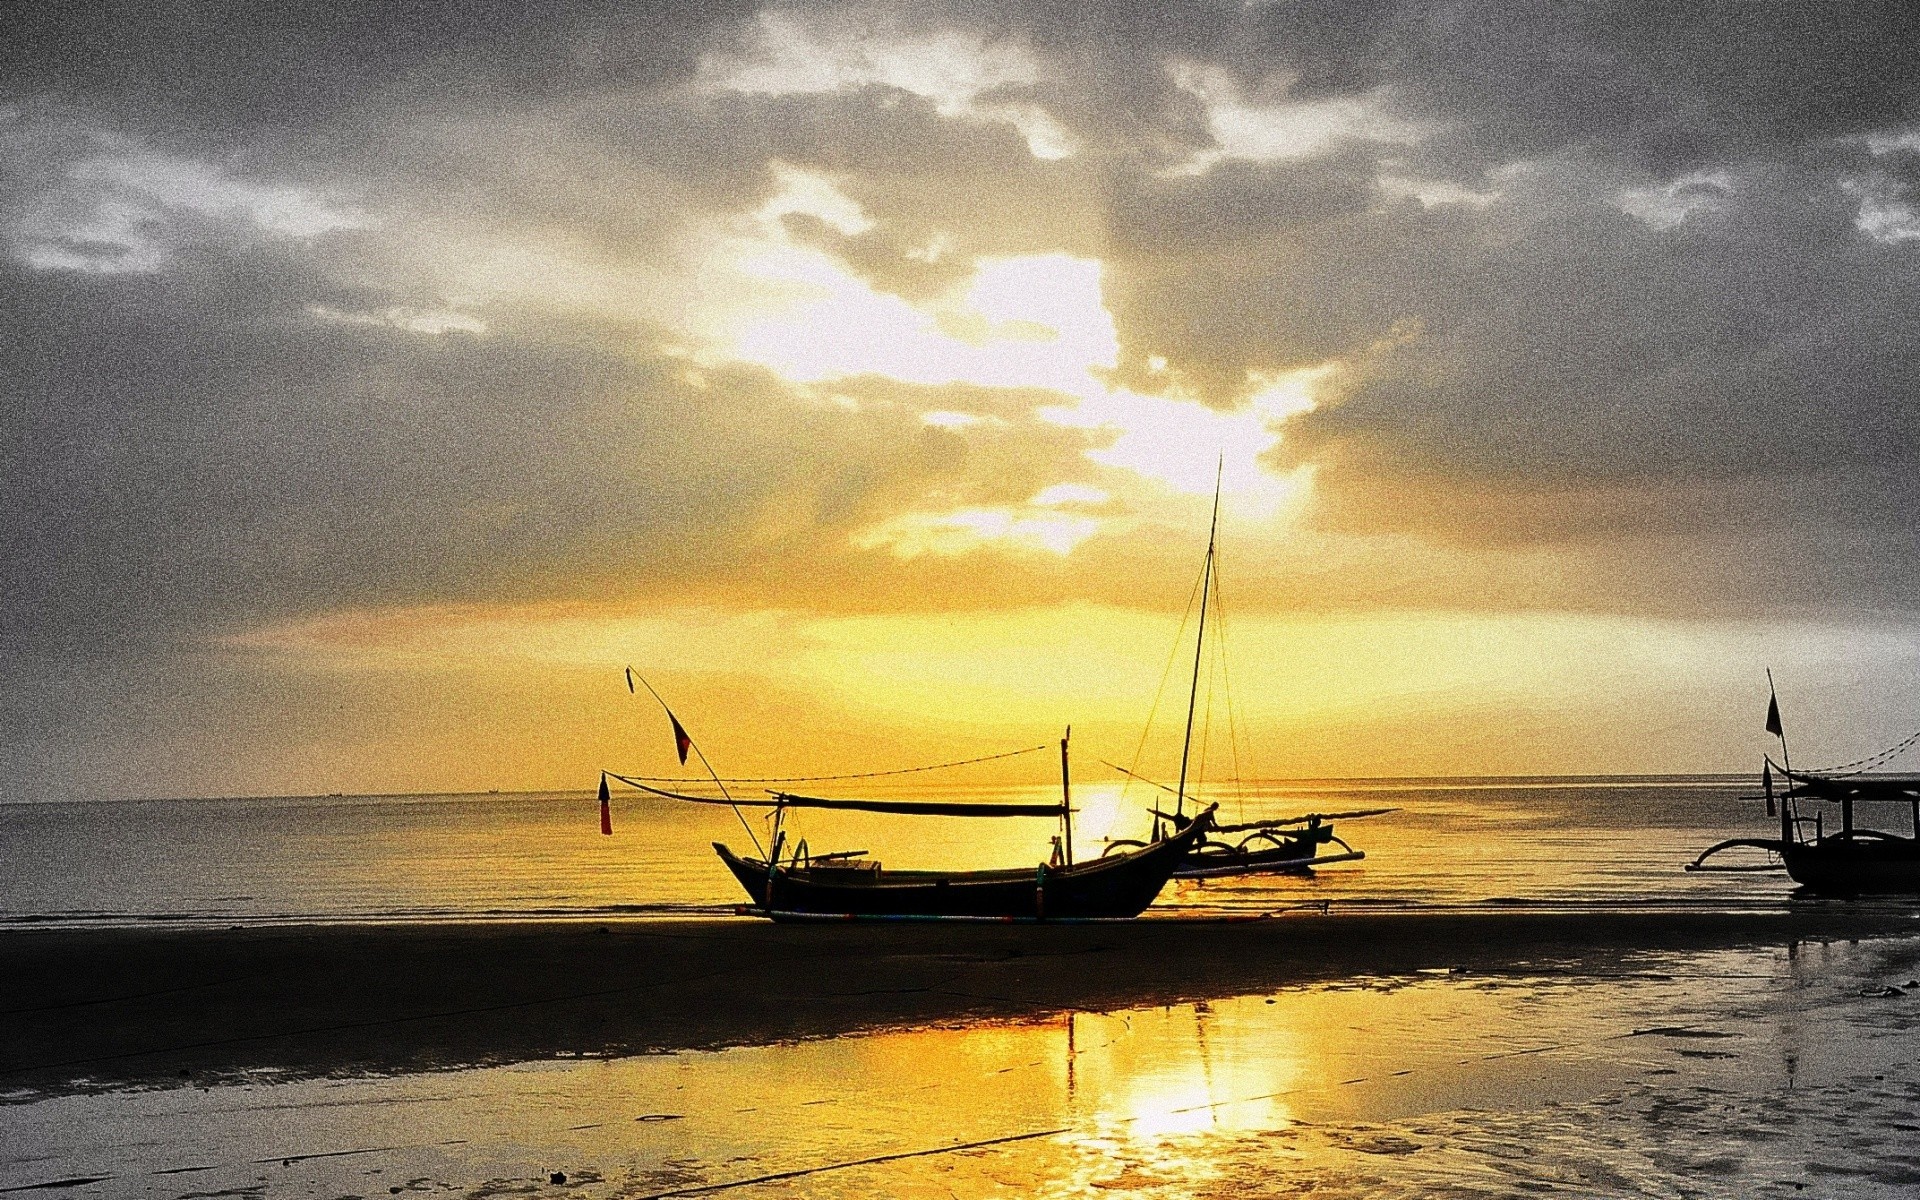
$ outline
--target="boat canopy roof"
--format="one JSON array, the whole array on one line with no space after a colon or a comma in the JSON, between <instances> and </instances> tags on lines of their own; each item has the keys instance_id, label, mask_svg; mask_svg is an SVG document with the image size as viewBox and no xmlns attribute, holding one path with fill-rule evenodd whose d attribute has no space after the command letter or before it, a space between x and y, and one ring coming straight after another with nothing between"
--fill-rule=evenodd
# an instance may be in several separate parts
<instances>
[{"instance_id":1,"label":"boat canopy roof","mask_svg":"<svg viewBox=\"0 0 1920 1200\"><path fill-rule=\"evenodd\" d=\"M1848 801L1876 801L1907 802L1920 801L1920 775L1871 775L1833 776L1799 772L1783 772L1791 783L1787 793L1788 797L1814 799L1835 802Z\"/></svg>"}]
</instances>

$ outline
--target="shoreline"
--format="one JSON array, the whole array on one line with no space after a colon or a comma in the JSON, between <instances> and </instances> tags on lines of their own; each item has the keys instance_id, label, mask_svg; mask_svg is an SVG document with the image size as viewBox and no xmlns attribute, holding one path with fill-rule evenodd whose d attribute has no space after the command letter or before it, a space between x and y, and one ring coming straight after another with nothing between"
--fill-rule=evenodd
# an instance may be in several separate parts
<instances>
[{"instance_id":1,"label":"shoreline","mask_svg":"<svg viewBox=\"0 0 1920 1200\"><path fill-rule=\"evenodd\" d=\"M1920 936L1920 913L1827 906L1770 912L1520 910L1307 914L1232 920L1164 918L1102 925L776 924L742 918L252 926L228 929L42 929L0 931L0 1102L127 1087L199 1086L245 1079L378 1075L556 1058L607 1057L810 1039L879 1029L1141 1007L1439 969L1482 974L1596 974L1619 970L1624 955Z\"/></svg>"}]
</instances>

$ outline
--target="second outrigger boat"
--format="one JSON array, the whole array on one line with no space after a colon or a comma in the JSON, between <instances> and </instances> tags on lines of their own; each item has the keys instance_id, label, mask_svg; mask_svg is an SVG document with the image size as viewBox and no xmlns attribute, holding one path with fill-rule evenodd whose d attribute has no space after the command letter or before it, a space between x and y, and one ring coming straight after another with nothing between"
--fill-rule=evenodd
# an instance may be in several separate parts
<instances>
[{"instance_id":1,"label":"second outrigger boat","mask_svg":"<svg viewBox=\"0 0 1920 1200\"><path fill-rule=\"evenodd\" d=\"M1821 771L1792 770L1777 699L1769 675L1770 697L1765 729L1780 739L1782 764L1763 759L1762 791L1769 815L1779 814L1779 838L1731 838L1707 848L1685 869L1691 872L1739 872L1781 870L1811 892L1830 895L1883 894L1920 895L1920 775L1875 773L1873 769L1920 745L1920 732L1860 762ZM1909 808L1912 836L1856 826L1855 806L1861 803L1893 803ZM1816 809L1810 817L1801 812L1804 803L1838 804L1839 829L1827 831L1824 811ZM1763 851L1767 858L1760 863L1714 862L1718 855L1743 849ZM1776 796L1774 784L1776 770L1786 785Z\"/></svg>"},{"instance_id":2,"label":"second outrigger boat","mask_svg":"<svg viewBox=\"0 0 1920 1200\"><path fill-rule=\"evenodd\" d=\"M1686 869L1690 871L1751 871L1784 870L1793 881L1814 892L1832 895L1869 894L1920 894L1920 776L1817 774L1780 769L1787 786L1775 796L1772 762L1763 764L1763 786L1770 813L1777 809L1780 820L1780 838L1735 838L1722 841L1702 852ZM1855 825L1855 805L1864 802L1889 802L1908 806L1912 819L1913 837ZM1753 866L1710 862L1720 854L1740 849L1761 850L1770 860ZM1827 831L1824 811L1802 816L1801 805L1807 801L1835 803L1839 806L1839 829Z\"/></svg>"}]
</instances>

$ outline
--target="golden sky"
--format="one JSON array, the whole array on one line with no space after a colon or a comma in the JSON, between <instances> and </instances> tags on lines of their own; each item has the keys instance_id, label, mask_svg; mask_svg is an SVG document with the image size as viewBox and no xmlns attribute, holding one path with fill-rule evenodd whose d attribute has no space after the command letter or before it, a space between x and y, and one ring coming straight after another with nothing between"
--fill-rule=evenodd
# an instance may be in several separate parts
<instances>
[{"instance_id":1,"label":"golden sky","mask_svg":"<svg viewBox=\"0 0 1920 1200\"><path fill-rule=\"evenodd\" d=\"M1920 708L1914 583L1920 113L1873 13L1722 21L1708 9L1574 27L1523 6L1157 4L1153 6L693 5L640 12L421 10L310 23L296 12L198 24L129 10L47 17L15 50L0 108L8 420L0 797L587 787L601 768L665 768L671 743L621 681L629 662L649 675L723 769L740 774L885 767L1039 743L1071 722L1087 755L1129 755L1182 637L1219 469L1223 654L1206 669L1219 722L1229 686L1253 773L1323 776L1740 770L1758 757L1767 665L1809 753L1839 761L1907 732Z\"/></svg>"}]
</instances>

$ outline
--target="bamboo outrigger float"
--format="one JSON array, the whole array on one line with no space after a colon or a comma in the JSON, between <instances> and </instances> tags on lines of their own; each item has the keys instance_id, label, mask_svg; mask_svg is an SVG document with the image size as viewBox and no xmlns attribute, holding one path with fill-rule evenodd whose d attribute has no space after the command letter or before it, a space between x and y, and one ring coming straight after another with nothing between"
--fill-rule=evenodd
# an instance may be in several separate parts
<instances>
[{"instance_id":1,"label":"bamboo outrigger float","mask_svg":"<svg viewBox=\"0 0 1920 1200\"><path fill-rule=\"evenodd\" d=\"M1920 895L1920 776L1867 773L1920 743L1920 733L1862 761L1829 771L1796 772L1791 768L1786 739L1769 671L1770 699L1765 729L1781 739L1781 763L1763 759L1762 793L1769 815L1779 814L1779 838L1731 838L1709 847L1684 869L1691 872L1785 871L1792 880L1813 892L1830 895L1881 894ZM1862 803L1893 803L1908 807L1911 836L1856 825L1855 806ZM1718 863L1710 860L1723 853L1742 849L1763 851L1769 858L1761 863ZM1839 828L1828 833L1825 812L1816 808L1811 816L1802 814L1803 806L1818 803L1839 805ZM1776 771L1787 783L1777 796L1774 782Z\"/></svg>"}]
</instances>

